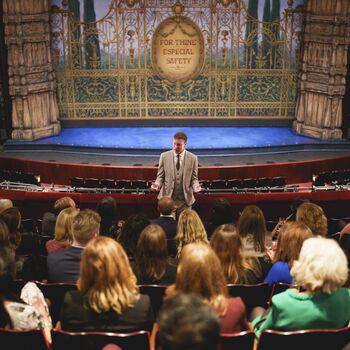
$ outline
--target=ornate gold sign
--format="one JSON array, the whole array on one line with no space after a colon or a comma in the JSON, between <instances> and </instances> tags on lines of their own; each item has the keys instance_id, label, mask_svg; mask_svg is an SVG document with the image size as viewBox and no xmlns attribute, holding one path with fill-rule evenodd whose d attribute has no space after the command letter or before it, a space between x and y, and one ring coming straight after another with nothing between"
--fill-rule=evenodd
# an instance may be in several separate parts
<instances>
[{"instance_id":1,"label":"ornate gold sign","mask_svg":"<svg viewBox=\"0 0 350 350\"><path fill-rule=\"evenodd\" d=\"M203 67L205 54L204 45L204 39L201 31L195 23L190 18L183 16L173 16L162 21L156 29L152 39L152 63L154 71L162 78L174 82L185 82L193 79L199 75Z\"/></svg>"}]
</instances>

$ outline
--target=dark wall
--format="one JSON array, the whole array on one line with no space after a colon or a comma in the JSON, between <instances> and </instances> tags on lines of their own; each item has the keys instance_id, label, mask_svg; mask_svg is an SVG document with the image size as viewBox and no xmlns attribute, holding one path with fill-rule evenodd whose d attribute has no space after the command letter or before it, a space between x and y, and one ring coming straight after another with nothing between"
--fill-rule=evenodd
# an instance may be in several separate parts
<instances>
[{"instance_id":1,"label":"dark wall","mask_svg":"<svg viewBox=\"0 0 350 350\"><path fill-rule=\"evenodd\" d=\"M350 138L350 130L349 132L350 124L350 45L348 48L347 73L346 82L346 90L345 95L343 101L343 121L342 125L343 137L346 138Z\"/></svg>"},{"instance_id":2,"label":"dark wall","mask_svg":"<svg viewBox=\"0 0 350 350\"><path fill-rule=\"evenodd\" d=\"M3 18L3 0L0 0L0 140L1 144L8 138L10 138L12 126L11 119L11 100L9 94L8 76L7 53L7 49L5 45L5 38Z\"/></svg>"}]
</instances>

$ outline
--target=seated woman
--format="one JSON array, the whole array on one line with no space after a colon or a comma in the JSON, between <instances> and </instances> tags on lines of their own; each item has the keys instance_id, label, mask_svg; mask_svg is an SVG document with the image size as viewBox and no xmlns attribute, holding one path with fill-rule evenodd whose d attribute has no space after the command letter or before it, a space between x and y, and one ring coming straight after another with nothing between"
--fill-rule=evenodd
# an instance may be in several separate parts
<instances>
[{"instance_id":1,"label":"seated woman","mask_svg":"<svg viewBox=\"0 0 350 350\"><path fill-rule=\"evenodd\" d=\"M221 328L221 332L226 333L238 332L247 329L247 325L245 311L245 306L240 297L231 298L229 297L226 283L222 268L219 259L209 245L202 243L192 243L185 246L181 255L177 273L175 285L169 286L166 292L165 302L179 292L196 294L209 304L219 317Z\"/></svg>"},{"instance_id":2,"label":"seated woman","mask_svg":"<svg viewBox=\"0 0 350 350\"><path fill-rule=\"evenodd\" d=\"M149 219L143 214L133 214L126 220L121 228L121 232L117 238L117 240L125 251L130 261L133 261L135 257L137 243L141 233L144 228L150 224Z\"/></svg>"},{"instance_id":3,"label":"seated woman","mask_svg":"<svg viewBox=\"0 0 350 350\"><path fill-rule=\"evenodd\" d=\"M75 216L79 213L79 209L70 207L62 210L58 215L56 221L54 235L54 239L47 241L45 246L48 253L51 253L59 250L64 249L71 245L73 241L72 226L73 220Z\"/></svg>"},{"instance_id":4,"label":"seated woman","mask_svg":"<svg viewBox=\"0 0 350 350\"><path fill-rule=\"evenodd\" d=\"M255 284L263 281L262 274L258 259L254 257L246 257L242 255L242 240L234 225L226 224L218 227L214 232L209 243L217 255L221 263L226 280L226 283L233 284Z\"/></svg>"},{"instance_id":5,"label":"seated woman","mask_svg":"<svg viewBox=\"0 0 350 350\"><path fill-rule=\"evenodd\" d=\"M33 282L29 282L22 288L20 297L14 291L14 282L16 267L14 254L9 247L0 247L0 328L7 328L19 330L28 330L43 329L48 342L51 342L51 333L52 325L46 302L43 295L37 286Z\"/></svg>"},{"instance_id":6,"label":"seated woman","mask_svg":"<svg viewBox=\"0 0 350 350\"><path fill-rule=\"evenodd\" d=\"M278 237L276 251L273 258L274 263L265 279L265 282L270 283L280 282L292 284L292 277L290 273L290 269L294 262L298 257L304 241L313 236L312 232L305 224L294 222L287 222L282 227Z\"/></svg>"},{"instance_id":7,"label":"seated woman","mask_svg":"<svg viewBox=\"0 0 350 350\"><path fill-rule=\"evenodd\" d=\"M97 205L96 211L98 212L101 218L100 229L100 235L107 236L112 238L116 238L117 232L117 207L116 202L114 198L109 196L101 199L101 200Z\"/></svg>"},{"instance_id":8,"label":"seated woman","mask_svg":"<svg viewBox=\"0 0 350 350\"><path fill-rule=\"evenodd\" d=\"M258 316L253 322L253 326L257 336L265 329L270 329L284 331L289 331L319 328L341 328L347 325L350 320L350 289L346 288L342 288L347 279L348 274L347 261L345 255L335 240L318 237L314 237L308 239L304 242L298 259L294 263L291 270L291 274L295 283L299 286L299 290L293 289L289 289L273 297L271 307L265 314L265 316Z\"/></svg>"},{"instance_id":9,"label":"seated woman","mask_svg":"<svg viewBox=\"0 0 350 350\"><path fill-rule=\"evenodd\" d=\"M202 222L198 214L194 210L190 209L186 209L180 214L177 227L177 231L176 238L178 242L177 253L177 257L180 257L182 250L184 246L190 243L202 242L208 244L209 244L206 231Z\"/></svg>"},{"instance_id":10,"label":"seated woman","mask_svg":"<svg viewBox=\"0 0 350 350\"><path fill-rule=\"evenodd\" d=\"M138 284L158 284L167 285L175 282L176 272L177 266L169 260L168 253L166 236L164 230L159 225L151 224L146 227L142 232L138 241L136 249L135 261L133 267L135 274L137 278Z\"/></svg>"},{"instance_id":11,"label":"seated woman","mask_svg":"<svg viewBox=\"0 0 350 350\"><path fill-rule=\"evenodd\" d=\"M21 242L21 235L20 231L21 221L21 215L19 209L16 207L10 207L12 208L8 208L1 213L1 217L5 222L7 225L9 233L9 240L11 248L15 251L17 249Z\"/></svg>"},{"instance_id":12,"label":"seated woman","mask_svg":"<svg viewBox=\"0 0 350 350\"><path fill-rule=\"evenodd\" d=\"M78 290L66 292L61 315L61 326L63 330L72 331L97 331L120 332L131 332L141 330L151 330L153 323L153 313L149 297L139 293L135 277L129 264L128 258L120 244L108 237L98 237L88 243L82 254L80 277L78 281Z\"/></svg>"},{"instance_id":13,"label":"seated woman","mask_svg":"<svg viewBox=\"0 0 350 350\"><path fill-rule=\"evenodd\" d=\"M271 260L265 251L271 247L272 247L272 239L271 234L267 231L265 218L261 209L254 205L248 205L243 210L237 222L237 229L242 239L243 246L242 253L245 256L258 258L262 270L263 276L266 276L272 265Z\"/></svg>"},{"instance_id":14,"label":"seated woman","mask_svg":"<svg viewBox=\"0 0 350 350\"><path fill-rule=\"evenodd\" d=\"M325 237L327 236L328 232L328 226L327 219L323 210L321 207L313 203L306 202L302 204L297 208L296 217L296 221L303 223L310 228L310 229L315 236L319 235Z\"/></svg>"}]
</instances>

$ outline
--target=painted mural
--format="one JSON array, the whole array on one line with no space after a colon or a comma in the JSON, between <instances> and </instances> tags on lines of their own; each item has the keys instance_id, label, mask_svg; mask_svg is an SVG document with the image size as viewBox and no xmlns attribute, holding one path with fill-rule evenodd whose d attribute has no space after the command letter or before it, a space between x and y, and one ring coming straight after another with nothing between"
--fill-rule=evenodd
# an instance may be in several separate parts
<instances>
[{"instance_id":1,"label":"painted mural","mask_svg":"<svg viewBox=\"0 0 350 350\"><path fill-rule=\"evenodd\" d=\"M294 118L297 79L303 18L303 0L185 0L181 1L167 0L51 0L52 51L58 83L58 99L61 119L129 119L184 118L188 119L203 118ZM192 73L187 75L181 74L188 71ZM163 71L172 73L167 75Z\"/></svg>"}]
</instances>

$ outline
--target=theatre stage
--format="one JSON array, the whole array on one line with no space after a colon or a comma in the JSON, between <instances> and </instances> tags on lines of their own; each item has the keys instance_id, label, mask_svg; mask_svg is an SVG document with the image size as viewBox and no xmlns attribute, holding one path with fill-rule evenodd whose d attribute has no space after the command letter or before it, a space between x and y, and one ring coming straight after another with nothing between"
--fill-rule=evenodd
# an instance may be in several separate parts
<instances>
[{"instance_id":1,"label":"theatre stage","mask_svg":"<svg viewBox=\"0 0 350 350\"><path fill-rule=\"evenodd\" d=\"M348 140L327 141L299 135L290 128L279 127L139 127L116 127L111 128L63 128L59 136L43 138L33 141L21 141L9 140L4 144L2 155L6 157L19 157L27 159L88 164L127 165L151 166L156 164L160 153L172 147L172 135L178 131L184 131L189 137L187 148L199 156L199 164L205 166L214 166L244 164L256 164L280 162L291 162L315 159L333 158L345 156L350 154L350 144Z\"/></svg>"}]
</instances>

